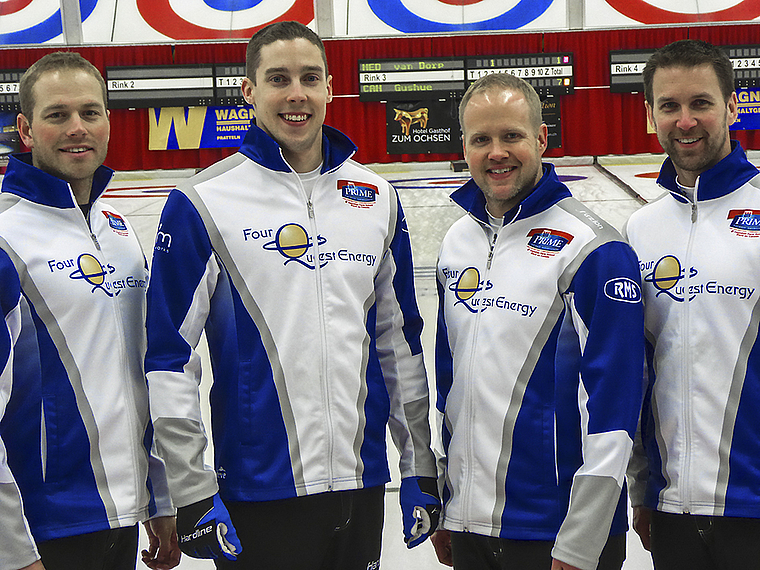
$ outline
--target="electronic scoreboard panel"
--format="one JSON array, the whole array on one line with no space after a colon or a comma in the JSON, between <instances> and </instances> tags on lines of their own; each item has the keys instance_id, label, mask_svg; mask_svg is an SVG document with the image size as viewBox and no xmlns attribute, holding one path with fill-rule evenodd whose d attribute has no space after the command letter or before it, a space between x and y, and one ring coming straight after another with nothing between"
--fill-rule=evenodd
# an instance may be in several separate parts
<instances>
[{"instance_id":1,"label":"electronic scoreboard panel","mask_svg":"<svg viewBox=\"0 0 760 570\"><path fill-rule=\"evenodd\" d=\"M19 90L19 81L25 70L0 70L0 111L11 112L16 112L20 110L18 94Z\"/></svg>"},{"instance_id":2,"label":"electronic scoreboard panel","mask_svg":"<svg viewBox=\"0 0 760 570\"><path fill-rule=\"evenodd\" d=\"M645 65L654 50L630 50L610 51L610 91L616 93L644 92L642 73ZM733 65L736 88L747 88L760 86L760 46L726 46L722 48L726 51Z\"/></svg>"},{"instance_id":3,"label":"electronic scoreboard panel","mask_svg":"<svg viewBox=\"0 0 760 570\"><path fill-rule=\"evenodd\" d=\"M500 72L510 73L528 81L541 96L572 94L574 85L572 54L526 54L522 55L491 56L462 59L445 58L433 59L376 60L359 60L360 101L402 101L461 96L469 85L483 75Z\"/></svg>"},{"instance_id":4,"label":"electronic scoreboard panel","mask_svg":"<svg viewBox=\"0 0 760 570\"><path fill-rule=\"evenodd\" d=\"M106 81L110 108L133 108L207 106L214 104L214 71L212 65L174 65L174 66L106 67Z\"/></svg>"},{"instance_id":5,"label":"electronic scoreboard panel","mask_svg":"<svg viewBox=\"0 0 760 570\"><path fill-rule=\"evenodd\" d=\"M221 106L225 106L246 105L241 89L243 80L246 74L246 67L244 63L242 64L218 64L214 66L214 77L215 105Z\"/></svg>"},{"instance_id":6,"label":"electronic scoreboard panel","mask_svg":"<svg viewBox=\"0 0 760 570\"><path fill-rule=\"evenodd\" d=\"M610 90L612 93L643 92L643 86L642 73L646 62L655 50L636 50L610 51Z\"/></svg>"},{"instance_id":7,"label":"electronic scoreboard panel","mask_svg":"<svg viewBox=\"0 0 760 570\"><path fill-rule=\"evenodd\" d=\"M731 46L723 49L727 50L733 65L735 80L735 88L741 88L755 87L760 85L760 46Z\"/></svg>"},{"instance_id":8,"label":"electronic scoreboard panel","mask_svg":"<svg viewBox=\"0 0 760 570\"><path fill-rule=\"evenodd\" d=\"M571 94L574 89L573 56L568 53L555 53L553 54L531 54L494 56L471 58L466 59L467 77L467 86L483 76L494 73L508 73L519 77L530 83L541 97Z\"/></svg>"},{"instance_id":9,"label":"electronic scoreboard panel","mask_svg":"<svg viewBox=\"0 0 760 570\"><path fill-rule=\"evenodd\" d=\"M465 80L464 61L460 59L420 59L388 60L359 60L359 88L360 101L397 101L439 98L446 98L465 89Z\"/></svg>"}]
</instances>

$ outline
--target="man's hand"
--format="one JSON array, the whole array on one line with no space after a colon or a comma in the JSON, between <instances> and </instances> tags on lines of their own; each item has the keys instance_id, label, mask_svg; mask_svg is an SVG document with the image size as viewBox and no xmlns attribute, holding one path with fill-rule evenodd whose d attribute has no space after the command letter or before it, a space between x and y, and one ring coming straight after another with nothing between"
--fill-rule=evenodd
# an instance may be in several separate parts
<instances>
[{"instance_id":1,"label":"man's hand","mask_svg":"<svg viewBox=\"0 0 760 570\"><path fill-rule=\"evenodd\" d=\"M182 552L193 558L210 558L215 559L220 556L235 561L242 548L229 514L218 494L187 506L178 508L176 521L179 540L179 546Z\"/></svg>"},{"instance_id":2,"label":"man's hand","mask_svg":"<svg viewBox=\"0 0 760 570\"><path fill-rule=\"evenodd\" d=\"M451 533L447 530L442 529L434 532L431 539L437 557L440 563L453 568L453 562L451 546Z\"/></svg>"},{"instance_id":3,"label":"man's hand","mask_svg":"<svg viewBox=\"0 0 760 570\"><path fill-rule=\"evenodd\" d=\"M633 528L639 536L643 546L647 551L651 551L651 509L642 506L633 507Z\"/></svg>"},{"instance_id":4,"label":"man's hand","mask_svg":"<svg viewBox=\"0 0 760 570\"><path fill-rule=\"evenodd\" d=\"M181 553L178 544L175 516L168 517L158 517L148 520L144 524L149 540L149 549L141 552L143 563L153 570L169 570L179 564Z\"/></svg>"},{"instance_id":5,"label":"man's hand","mask_svg":"<svg viewBox=\"0 0 760 570\"><path fill-rule=\"evenodd\" d=\"M36 561L30 565L20 569L21 570L45 570L41 560Z\"/></svg>"},{"instance_id":6,"label":"man's hand","mask_svg":"<svg viewBox=\"0 0 760 570\"><path fill-rule=\"evenodd\" d=\"M429 477L408 477L401 480L400 499L402 512L404 539L408 548L412 548L423 542L428 536L436 530L441 509L441 504L438 492L437 479Z\"/></svg>"}]
</instances>

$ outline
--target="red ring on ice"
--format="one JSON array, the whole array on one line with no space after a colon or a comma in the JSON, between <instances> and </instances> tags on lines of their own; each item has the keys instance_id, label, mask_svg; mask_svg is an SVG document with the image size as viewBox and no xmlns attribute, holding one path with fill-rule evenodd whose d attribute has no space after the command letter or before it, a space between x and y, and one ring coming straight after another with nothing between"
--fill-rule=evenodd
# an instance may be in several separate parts
<instances>
[{"instance_id":1,"label":"red ring on ice","mask_svg":"<svg viewBox=\"0 0 760 570\"><path fill-rule=\"evenodd\" d=\"M462 6L471 5L479 3L485 0L437 0L442 3L455 6Z\"/></svg>"},{"instance_id":2,"label":"red ring on ice","mask_svg":"<svg viewBox=\"0 0 760 570\"><path fill-rule=\"evenodd\" d=\"M292 7L279 17L255 27L230 30L220 30L196 25L182 18L172 9L168 0L137 0L137 6L140 13L146 22L157 31L173 39L180 40L209 39L250 38L256 31L274 22L294 20L309 24L314 18L313 2L309 0L296 0Z\"/></svg>"},{"instance_id":3,"label":"red ring on ice","mask_svg":"<svg viewBox=\"0 0 760 570\"><path fill-rule=\"evenodd\" d=\"M734 6L726 9L700 14L695 14L674 12L656 7L642 0L606 0L609 5L622 14L639 22L646 24L709 22L736 21L752 20L760 16L760 0L745 0Z\"/></svg>"},{"instance_id":4,"label":"red ring on ice","mask_svg":"<svg viewBox=\"0 0 760 570\"><path fill-rule=\"evenodd\" d=\"M0 15L9 15L22 10L31 4L33 0L0 0Z\"/></svg>"}]
</instances>

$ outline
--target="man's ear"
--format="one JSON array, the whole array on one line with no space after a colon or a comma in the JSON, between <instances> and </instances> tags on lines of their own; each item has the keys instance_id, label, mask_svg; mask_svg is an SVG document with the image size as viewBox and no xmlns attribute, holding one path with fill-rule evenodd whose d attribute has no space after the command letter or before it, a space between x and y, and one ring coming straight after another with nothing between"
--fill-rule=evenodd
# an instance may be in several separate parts
<instances>
[{"instance_id":1,"label":"man's ear","mask_svg":"<svg viewBox=\"0 0 760 570\"><path fill-rule=\"evenodd\" d=\"M656 125L653 113L653 109L649 103L645 101L644 103L646 111L648 123L650 128L652 132L656 132Z\"/></svg>"},{"instance_id":2,"label":"man's ear","mask_svg":"<svg viewBox=\"0 0 760 570\"><path fill-rule=\"evenodd\" d=\"M255 107L253 92L254 86L252 81L249 77L244 77L243 82L241 86L241 90L244 98L247 103Z\"/></svg>"},{"instance_id":3,"label":"man's ear","mask_svg":"<svg viewBox=\"0 0 760 570\"><path fill-rule=\"evenodd\" d=\"M728 124L729 126L734 124L738 118L738 100L736 92L733 92L727 103L728 119Z\"/></svg>"},{"instance_id":4,"label":"man's ear","mask_svg":"<svg viewBox=\"0 0 760 570\"><path fill-rule=\"evenodd\" d=\"M34 148L34 143L31 124L30 122L23 114L18 113L16 122L18 131L22 141L25 146L30 149Z\"/></svg>"}]
</instances>

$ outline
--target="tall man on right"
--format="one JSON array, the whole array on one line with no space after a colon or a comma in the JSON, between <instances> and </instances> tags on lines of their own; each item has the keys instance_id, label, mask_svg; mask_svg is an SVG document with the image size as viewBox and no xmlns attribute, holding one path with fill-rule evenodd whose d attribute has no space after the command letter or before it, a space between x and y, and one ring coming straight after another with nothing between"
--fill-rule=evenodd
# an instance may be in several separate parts
<instances>
[{"instance_id":1,"label":"tall man on right","mask_svg":"<svg viewBox=\"0 0 760 570\"><path fill-rule=\"evenodd\" d=\"M646 311L648 382L638 439L630 469L634 525L645 547L651 550L657 570L754 568L760 558L760 349L757 343L760 309L760 178L739 144L729 139L729 128L738 115L732 64L723 50L704 42L686 39L666 46L653 54L643 71L647 115L667 156L657 182L669 193L630 216L626 233L640 259Z\"/></svg>"}]
</instances>

